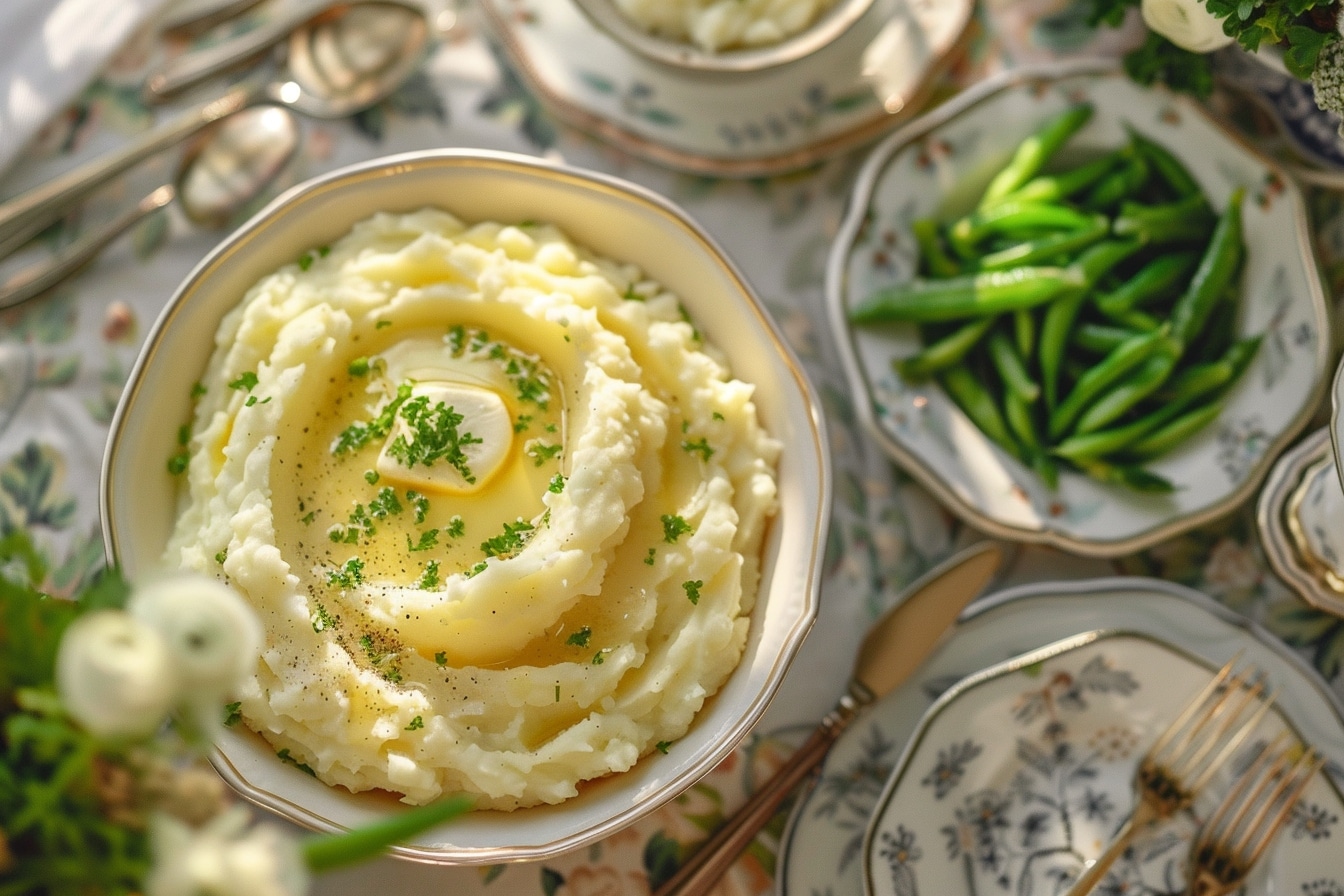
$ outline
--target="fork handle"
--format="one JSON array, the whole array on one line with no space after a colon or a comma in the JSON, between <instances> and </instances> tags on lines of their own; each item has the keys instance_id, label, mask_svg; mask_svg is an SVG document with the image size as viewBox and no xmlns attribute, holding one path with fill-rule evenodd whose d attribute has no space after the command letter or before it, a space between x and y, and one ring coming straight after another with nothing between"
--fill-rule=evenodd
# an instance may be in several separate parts
<instances>
[{"instance_id":1,"label":"fork handle","mask_svg":"<svg viewBox=\"0 0 1344 896\"><path fill-rule=\"evenodd\" d=\"M1106 848L1091 865L1087 866L1082 874L1069 889L1064 896L1087 896L1102 881L1109 869L1130 844L1143 825L1136 824L1136 816L1132 815L1124 823Z\"/></svg>"}]
</instances>

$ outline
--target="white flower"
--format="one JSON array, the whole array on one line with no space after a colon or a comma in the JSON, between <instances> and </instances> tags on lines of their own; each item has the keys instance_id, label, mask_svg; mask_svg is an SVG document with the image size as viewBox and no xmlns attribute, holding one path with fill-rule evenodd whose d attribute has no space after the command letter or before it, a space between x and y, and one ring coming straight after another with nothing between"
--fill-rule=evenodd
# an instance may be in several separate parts
<instances>
[{"instance_id":1,"label":"white flower","mask_svg":"<svg viewBox=\"0 0 1344 896\"><path fill-rule=\"evenodd\" d=\"M172 658L163 638L152 628L118 609L90 612L75 619L63 633L56 660L56 685L63 704L75 721L95 736L106 740L147 737L158 729L177 698Z\"/></svg>"},{"instance_id":2,"label":"white flower","mask_svg":"<svg viewBox=\"0 0 1344 896\"><path fill-rule=\"evenodd\" d=\"M134 590L127 605L128 612L159 632L167 643L175 664L182 695L220 700L234 691L253 670L262 644L261 626L252 610L237 592L219 581L202 575L182 573L147 582Z\"/></svg>"},{"instance_id":3,"label":"white flower","mask_svg":"<svg viewBox=\"0 0 1344 896\"><path fill-rule=\"evenodd\" d=\"M309 875L297 843L279 828L263 824L247 829L250 814L245 807L235 806L195 830L170 816L157 814L152 821L152 845L154 865L145 882L145 896L301 896L309 890Z\"/></svg>"},{"instance_id":4,"label":"white flower","mask_svg":"<svg viewBox=\"0 0 1344 896\"><path fill-rule=\"evenodd\" d=\"M1147 27L1184 49L1198 53L1207 53L1230 44L1234 39L1223 31L1222 20L1211 14L1200 0L1141 0L1141 15Z\"/></svg>"}]
</instances>

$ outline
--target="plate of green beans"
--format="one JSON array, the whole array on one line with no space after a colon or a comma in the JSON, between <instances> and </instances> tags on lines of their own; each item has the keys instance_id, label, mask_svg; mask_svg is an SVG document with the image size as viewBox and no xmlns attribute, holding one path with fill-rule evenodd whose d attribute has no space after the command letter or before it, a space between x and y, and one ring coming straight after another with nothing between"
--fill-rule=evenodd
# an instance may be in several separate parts
<instances>
[{"instance_id":1,"label":"plate of green beans","mask_svg":"<svg viewBox=\"0 0 1344 896\"><path fill-rule=\"evenodd\" d=\"M1286 174L1188 97L1135 84L1110 66L1088 63L1011 71L971 89L891 135L866 160L827 266L828 311L862 419L892 456L965 520L998 536L1048 544L1089 556L1115 556L1141 549L1229 511L1252 497L1277 455L1308 422L1325 386L1330 353L1327 303L1302 195Z\"/></svg>"}]
</instances>

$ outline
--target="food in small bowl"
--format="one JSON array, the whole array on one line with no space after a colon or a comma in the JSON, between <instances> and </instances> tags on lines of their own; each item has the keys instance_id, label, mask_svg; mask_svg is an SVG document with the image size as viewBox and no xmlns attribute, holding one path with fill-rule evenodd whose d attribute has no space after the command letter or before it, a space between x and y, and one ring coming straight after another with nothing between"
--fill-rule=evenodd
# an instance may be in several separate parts
<instances>
[{"instance_id":1,"label":"food in small bowl","mask_svg":"<svg viewBox=\"0 0 1344 896\"><path fill-rule=\"evenodd\" d=\"M639 55L678 69L719 73L756 72L794 61L827 45L857 22L873 4L874 0L573 0L596 26Z\"/></svg>"},{"instance_id":2,"label":"food in small bowl","mask_svg":"<svg viewBox=\"0 0 1344 896\"><path fill-rule=\"evenodd\" d=\"M866 421L886 448L966 520L1004 537L1053 544L1084 555L1114 556L1140 549L1230 510L1253 493L1279 451L1309 419L1324 381L1328 349L1326 304L1302 197L1287 175L1227 132L1200 107L1184 97L1135 85L1110 67L1089 63L1012 72L963 95L894 135L869 157L828 268L829 311Z\"/></svg>"},{"instance_id":3,"label":"food in small bowl","mask_svg":"<svg viewBox=\"0 0 1344 896\"><path fill-rule=\"evenodd\" d=\"M746 286L705 235L661 199L617 181L504 154L443 152L394 157L334 173L289 192L217 250L186 282L152 333L117 418L104 475L110 551L131 573L164 563L217 574L256 606L269 635L255 681L241 695L218 767L243 793L304 823L349 827L396 804L468 793L479 811L400 850L419 860L465 862L534 857L592 840L664 802L726 755L763 709L814 615L827 471L811 390ZM161 476L141 460L167 448Z\"/></svg>"}]
</instances>

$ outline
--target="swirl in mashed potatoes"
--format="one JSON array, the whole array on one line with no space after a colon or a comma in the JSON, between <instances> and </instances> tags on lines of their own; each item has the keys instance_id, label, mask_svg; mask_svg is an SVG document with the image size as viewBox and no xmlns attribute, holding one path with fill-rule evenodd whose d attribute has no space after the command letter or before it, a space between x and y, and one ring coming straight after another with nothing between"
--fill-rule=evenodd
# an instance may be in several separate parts
<instances>
[{"instance_id":1,"label":"swirl in mashed potatoes","mask_svg":"<svg viewBox=\"0 0 1344 896\"><path fill-rule=\"evenodd\" d=\"M240 696L242 718L285 756L352 790L387 789L419 804L453 792L476 795L478 807L506 809L565 800L585 781L625 770L680 738L740 660L758 582L763 529L775 508L777 444L760 428L750 386L735 379L685 316L677 298L632 267L594 256L548 225L464 224L446 212L430 209L407 215L380 214L357 225L347 237L264 278L221 323L192 424L183 505L168 551L169 563L220 575L250 599L267 628L267 643L255 677Z\"/></svg>"},{"instance_id":2,"label":"swirl in mashed potatoes","mask_svg":"<svg viewBox=\"0 0 1344 896\"><path fill-rule=\"evenodd\" d=\"M613 0L628 19L644 30L667 39L691 43L704 50L711 52L773 45L803 31L816 21L837 0Z\"/></svg>"}]
</instances>

